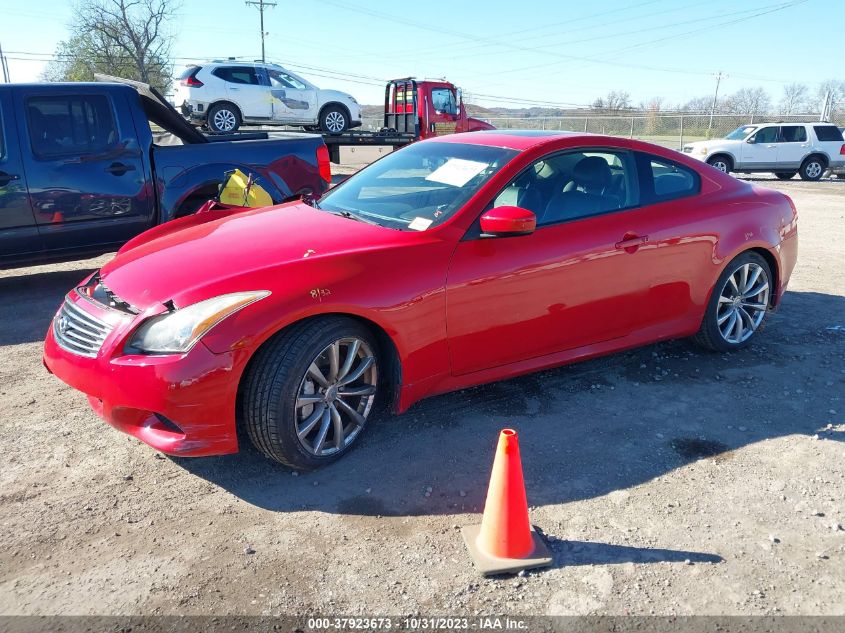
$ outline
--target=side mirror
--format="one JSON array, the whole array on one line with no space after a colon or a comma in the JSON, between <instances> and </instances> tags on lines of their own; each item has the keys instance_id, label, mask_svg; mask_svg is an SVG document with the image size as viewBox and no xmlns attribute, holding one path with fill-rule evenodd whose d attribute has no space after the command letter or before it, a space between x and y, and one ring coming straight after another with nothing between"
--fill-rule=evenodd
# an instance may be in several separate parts
<instances>
[{"instance_id":1,"label":"side mirror","mask_svg":"<svg viewBox=\"0 0 845 633\"><path fill-rule=\"evenodd\" d=\"M513 206L503 206L491 209L483 214L480 219L482 237L503 237L525 235L533 233L536 227L536 217L534 213L526 209Z\"/></svg>"},{"instance_id":2,"label":"side mirror","mask_svg":"<svg viewBox=\"0 0 845 633\"><path fill-rule=\"evenodd\" d=\"M750 144L755 144L756 142L756 135L753 135L747 139L746 142Z\"/></svg>"}]
</instances>

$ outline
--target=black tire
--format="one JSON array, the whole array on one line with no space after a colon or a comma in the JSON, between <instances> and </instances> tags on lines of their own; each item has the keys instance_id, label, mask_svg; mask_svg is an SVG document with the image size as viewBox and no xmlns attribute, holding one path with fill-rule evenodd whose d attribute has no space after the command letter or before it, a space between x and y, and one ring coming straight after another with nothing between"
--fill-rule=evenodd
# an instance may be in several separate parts
<instances>
[{"instance_id":1,"label":"black tire","mask_svg":"<svg viewBox=\"0 0 845 633\"><path fill-rule=\"evenodd\" d=\"M354 447L365 426L361 424L350 444L329 455L318 455L307 449L297 435L297 397L306 380L309 366L322 351L339 339L357 338L364 342L374 354L376 371L376 401L386 390L381 383L378 343L371 331L355 320L338 315L308 320L290 327L269 340L256 354L243 380L240 395L240 418L253 445L267 457L289 467L299 470L312 470L333 463ZM380 407L371 402L364 417L367 422ZM316 390L308 393L320 396ZM317 405L311 405L316 412Z\"/></svg>"},{"instance_id":2,"label":"black tire","mask_svg":"<svg viewBox=\"0 0 845 633\"><path fill-rule=\"evenodd\" d=\"M209 130L215 133L235 133L239 128L242 121L240 113L237 107L232 104L224 102L216 104L209 109L207 119L207 123Z\"/></svg>"},{"instance_id":3,"label":"black tire","mask_svg":"<svg viewBox=\"0 0 845 633\"><path fill-rule=\"evenodd\" d=\"M331 105L324 108L321 112L319 118L319 127L324 133L333 134L341 134L349 129L350 120L350 116L344 107L337 105Z\"/></svg>"},{"instance_id":4,"label":"black tire","mask_svg":"<svg viewBox=\"0 0 845 633\"><path fill-rule=\"evenodd\" d=\"M827 167L826 161L822 156L812 155L805 159L799 170L799 174L802 180L809 181L818 181L824 173Z\"/></svg>"},{"instance_id":5,"label":"black tire","mask_svg":"<svg viewBox=\"0 0 845 633\"><path fill-rule=\"evenodd\" d=\"M707 160L707 163L720 171L724 173L730 173L733 169L733 161L728 155L718 154L711 157Z\"/></svg>"},{"instance_id":6,"label":"black tire","mask_svg":"<svg viewBox=\"0 0 845 633\"><path fill-rule=\"evenodd\" d=\"M746 340L736 343L727 341L722 334L717 323L720 298L730 276L734 274L744 265L750 263L760 266L766 276L769 287L769 298L774 290L772 272L770 266L762 256L754 252L748 251L741 254L729 262L718 279L714 287L698 333L694 335L693 340L700 346L711 351L724 352L738 350L748 345L765 325L766 317L765 312L762 320L750 336Z\"/></svg>"},{"instance_id":7,"label":"black tire","mask_svg":"<svg viewBox=\"0 0 845 633\"><path fill-rule=\"evenodd\" d=\"M788 180L793 178L797 173L798 172L775 172L775 175L778 179L783 180Z\"/></svg>"}]
</instances>

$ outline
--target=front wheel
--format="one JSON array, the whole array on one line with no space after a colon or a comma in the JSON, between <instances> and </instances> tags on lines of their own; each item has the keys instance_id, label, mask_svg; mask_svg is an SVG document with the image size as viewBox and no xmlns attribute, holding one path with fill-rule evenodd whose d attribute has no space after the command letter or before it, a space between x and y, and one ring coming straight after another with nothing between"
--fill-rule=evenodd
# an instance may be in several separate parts
<instances>
[{"instance_id":1,"label":"front wheel","mask_svg":"<svg viewBox=\"0 0 845 633\"><path fill-rule=\"evenodd\" d=\"M331 106L321 112L319 124L322 131L331 134L339 134L345 131L349 128L349 119L346 112L343 108L336 106Z\"/></svg>"},{"instance_id":2,"label":"front wheel","mask_svg":"<svg viewBox=\"0 0 845 633\"><path fill-rule=\"evenodd\" d=\"M769 265L763 257L753 252L745 252L731 261L720 276L715 286L699 330L694 340L703 347L720 352L736 350L746 346L757 331L761 329L769 307L772 288L772 274Z\"/></svg>"},{"instance_id":3,"label":"front wheel","mask_svg":"<svg viewBox=\"0 0 845 633\"><path fill-rule=\"evenodd\" d=\"M775 175L778 179L783 180L787 180L791 179L795 176L797 172L775 172Z\"/></svg>"},{"instance_id":4,"label":"front wheel","mask_svg":"<svg viewBox=\"0 0 845 633\"><path fill-rule=\"evenodd\" d=\"M809 181L816 181L820 179L826 168L826 166L822 159L816 156L812 156L807 158L801 166L799 173L802 180Z\"/></svg>"},{"instance_id":5,"label":"front wheel","mask_svg":"<svg viewBox=\"0 0 845 633\"><path fill-rule=\"evenodd\" d=\"M707 163L720 171L724 173L730 173L733 167L731 159L729 157L722 155L717 155L708 159Z\"/></svg>"},{"instance_id":6,"label":"front wheel","mask_svg":"<svg viewBox=\"0 0 845 633\"><path fill-rule=\"evenodd\" d=\"M378 346L370 331L355 321L340 316L308 321L291 327L264 346L256 355L245 378L241 393L241 417L252 443L269 458L295 469L312 470L331 463L349 451L361 434L374 408L379 388Z\"/></svg>"}]
</instances>

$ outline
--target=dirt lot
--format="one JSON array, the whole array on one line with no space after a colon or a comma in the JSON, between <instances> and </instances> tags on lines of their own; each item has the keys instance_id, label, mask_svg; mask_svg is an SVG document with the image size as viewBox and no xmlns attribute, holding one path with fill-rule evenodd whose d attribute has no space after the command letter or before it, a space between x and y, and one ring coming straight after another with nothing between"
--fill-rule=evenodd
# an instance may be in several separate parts
<instances>
[{"instance_id":1,"label":"dirt lot","mask_svg":"<svg viewBox=\"0 0 845 633\"><path fill-rule=\"evenodd\" d=\"M85 398L46 373L40 362L41 340L57 305L74 282L109 258L0 272L0 443L4 452L0 477L0 614L285 614L476 614L845 614L845 298L845 181L784 182L755 178L794 197L800 213L801 257L782 307L753 347L735 355L706 355L682 340L427 400L403 415L372 426L356 451L330 468L298 477L248 450L226 458L169 459L104 424L88 409ZM479 521L497 430L507 425L519 429L533 522L547 534L555 557L554 567L520 577L481 579L473 569L457 528Z\"/></svg>"}]
</instances>

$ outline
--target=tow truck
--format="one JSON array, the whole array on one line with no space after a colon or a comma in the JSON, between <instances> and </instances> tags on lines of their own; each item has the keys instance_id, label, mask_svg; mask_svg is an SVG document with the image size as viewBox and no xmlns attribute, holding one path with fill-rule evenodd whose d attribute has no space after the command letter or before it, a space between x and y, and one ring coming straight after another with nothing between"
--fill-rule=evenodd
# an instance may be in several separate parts
<instances>
[{"instance_id":1,"label":"tow truck","mask_svg":"<svg viewBox=\"0 0 845 633\"><path fill-rule=\"evenodd\" d=\"M340 163L340 148L346 146L390 146L392 150L429 137L453 133L495 129L492 125L480 119L468 116L460 88L445 80L417 80L412 77L390 80L385 87L385 95L383 127L377 131L350 131L338 134L324 134L323 139L328 148L331 162Z\"/></svg>"}]
</instances>

